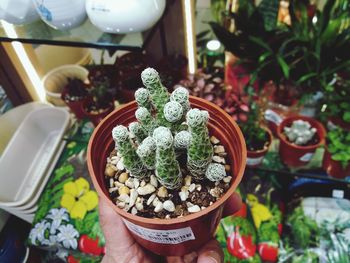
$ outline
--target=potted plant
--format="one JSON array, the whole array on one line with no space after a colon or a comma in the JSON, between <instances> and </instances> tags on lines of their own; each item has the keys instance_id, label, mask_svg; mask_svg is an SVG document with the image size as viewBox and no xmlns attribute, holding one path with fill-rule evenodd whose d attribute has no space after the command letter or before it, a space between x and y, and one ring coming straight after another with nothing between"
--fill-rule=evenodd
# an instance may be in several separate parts
<instances>
[{"instance_id":1,"label":"potted plant","mask_svg":"<svg viewBox=\"0 0 350 263\"><path fill-rule=\"evenodd\" d=\"M85 101L82 106L82 110L85 116L89 118L96 127L100 121L111 112L113 111L114 107L114 99L112 95L108 89L110 86L110 80L107 76L101 75L101 77L95 80L91 83L92 87L89 89L90 99Z\"/></svg>"},{"instance_id":2,"label":"potted plant","mask_svg":"<svg viewBox=\"0 0 350 263\"><path fill-rule=\"evenodd\" d=\"M161 82L158 74L154 69L148 68L141 75L144 86L135 93L136 100L119 108L109 115L95 130L89 142L88 151L88 168L95 186L101 198L105 199L116 212L122 216L126 225L139 244L156 254L177 256L186 254L200 247L213 236L221 216L223 205L236 188L243 174L246 160L246 149L243 137L236 123L221 109L215 105L202 99L189 96L187 90L180 87L170 95Z\"/></svg>"},{"instance_id":3,"label":"potted plant","mask_svg":"<svg viewBox=\"0 0 350 263\"><path fill-rule=\"evenodd\" d=\"M68 78L68 82L67 84L64 88L61 94L61 97L78 119L82 119L84 117L84 113L82 109L82 105L85 101L89 99L88 85L81 80L82 79L72 78Z\"/></svg>"},{"instance_id":4,"label":"potted plant","mask_svg":"<svg viewBox=\"0 0 350 263\"><path fill-rule=\"evenodd\" d=\"M282 162L291 167L298 167L306 165L310 161L314 154L317 148L321 146L324 142L326 132L322 124L312 118L304 116L295 116L291 117L285 118L277 128L277 135L280 141L279 152Z\"/></svg>"},{"instance_id":5,"label":"potted plant","mask_svg":"<svg viewBox=\"0 0 350 263\"><path fill-rule=\"evenodd\" d=\"M272 133L267 127L263 125L261 116L262 115L259 109L260 108L256 102L252 102L250 108L246 121L241 121L239 124L245 139L247 147L247 166L254 167L260 165L264 157L268 151L270 146L272 142Z\"/></svg>"},{"instance_id":6,"label":"potted plant","mask_svg":"<svg viewBox=\"0 0 350 263\"><path fill-rule=\"evenodd\" d=\"M350 175L350 137L349 132L345 130L340 128L335 128L337 129L332 130L327 133L325 151L323 159L322 167L330 176L341 179L346 177Z\"/></svg>"}]
</instances>

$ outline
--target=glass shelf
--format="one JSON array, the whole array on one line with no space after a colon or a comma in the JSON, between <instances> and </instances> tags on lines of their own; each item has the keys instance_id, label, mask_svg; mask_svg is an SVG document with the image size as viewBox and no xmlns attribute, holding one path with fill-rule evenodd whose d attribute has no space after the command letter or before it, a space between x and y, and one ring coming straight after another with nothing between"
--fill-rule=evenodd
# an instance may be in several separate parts
<instances>
[{"instance_id":1,"label":"glass shelf","mask_svg":"<svg viewBox=\"0 0 350 263\"><path fill-rule=\"evenodd\" d=\"M111 34L102 32L97 28L87 19L83 24L76 28L65 31L56 30L45 24L43 21L39 20L29 24L14 27L17 37L12 34L9 37L1 23L0 25L0 41L4 41L8 42L17 41L24 43L57 45L66 46L88 47L95 48L104 48L118 50L141 51L149 40L147 39L151 36L157 25L148 31L126 34Z\"/></svg>"},{"instance_id":2,"label":"glass shelf","mask_svg":"<svg viewBox=\"0 0 350 263\"><path fill-rule=\"evenodd\" d=\"M283 164L279 156L278 150L278 140L274 140L270 150L265 157L261 165L257 167L251 168L246 169L253 171L260 171L269 173L273 173L280 176L285 176L291 179L306 178L317 180L326 180L335 183L340 184L344 184L350 186L350 175L343 179L339 179L329 176L322 168L322 161L324 150L325 149L321 148L317 149L311 161L305 166L298 168L290 168Z\"/></svg>"}]
</instances>

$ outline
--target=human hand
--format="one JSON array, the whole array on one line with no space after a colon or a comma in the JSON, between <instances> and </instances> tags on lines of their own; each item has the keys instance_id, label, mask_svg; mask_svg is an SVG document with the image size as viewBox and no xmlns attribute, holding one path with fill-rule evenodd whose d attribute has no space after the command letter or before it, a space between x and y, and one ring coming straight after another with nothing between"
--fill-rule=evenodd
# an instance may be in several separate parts
<instances>
[{"instance_id":1,"label":"human hand","mask_svg":"<svg viewBox=\"0 0 350 263\"><path fill-rule=\"evenodd\" d=\"M99 210L100 222L106 241L106 253L103 259L102 263L137 263L141 262L145 263L152 262L159 262L164 261L170 263L190 263L194 262L203 263L216 263L223 262L223 252L218 242L214 239L211 240L197 251L181 257L168 257L165 259L155 255L138 245L123 223L122 219L104 200L100 198L99 203ZM223 213L223 217L231 215L240 209L242 202L241 197L235 193L227 200Z\"/></svg>"}]
</instances>

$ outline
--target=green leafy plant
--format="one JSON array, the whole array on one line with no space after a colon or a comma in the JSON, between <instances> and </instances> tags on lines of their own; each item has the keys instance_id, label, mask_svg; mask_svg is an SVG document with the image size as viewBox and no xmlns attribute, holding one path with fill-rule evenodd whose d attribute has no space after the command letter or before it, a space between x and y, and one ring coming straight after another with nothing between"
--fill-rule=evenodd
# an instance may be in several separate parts
<instances>
[{"instance_id":1,"label":"green leafy plant","mask_svg":"<svg viewBox=\"0 0 350 263\"><path fill-rule=\"evenodd\" d=\"M331 154L333 160L341 162L342 166L345 168L349 164L350 160L350 133L340 128L336 128L336 129L329 131L327 135L327 146L328 150Z\"/></svg>"}]
</instances>

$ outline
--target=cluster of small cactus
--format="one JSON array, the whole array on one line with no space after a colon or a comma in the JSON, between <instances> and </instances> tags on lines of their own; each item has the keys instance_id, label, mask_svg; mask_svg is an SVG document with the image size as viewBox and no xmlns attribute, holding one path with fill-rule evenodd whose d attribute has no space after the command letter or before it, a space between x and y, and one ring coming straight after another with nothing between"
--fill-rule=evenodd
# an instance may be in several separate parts
<instances>
[{"instance_id":1,"label":"cluster of small cactus","mask_svg":"<svg viewBox=\"0 0 350 263\"><path fill-rule=\"evenodd\" d=\"M189 93L185 88L179 87L169 94L166 88L162 85L157 71L151 68L147 68L142 72L141 77L145 88L138 89L135 93L135 97L138 107L135 113L137 121L129 124L129 130L125 127L120 125L115 127L111 133L116 144L116 148L123 158L123 163L126 168L133 176L141 178L150 174L149 170L154 171L159 182L168 189L175 189L180 187L182 182L182 174L177 157L183 154L187 154L187 167L192 176L198 179L204 179L205 177L212 181L220 181L226 174L224 166L220 164L212 163L213 149L209 138L209 134L207 126L209 115L207 111L196 109L191 109L189 99Z\"/></svg>"},{"instance_id":2,"label":"cluster of small cactus","mask_svg":"<svg viewBox=\"0 0 350 263\"><path fill-rule=\"evenodd\" d=\"M290 127L284 127L284 132L288 138L289 141L294 143L297 145L304 145L308 143L314 136L316 132L316 128L313 128L309 122L301 120L295 120Z\"/></svg>"}]
</instances>

